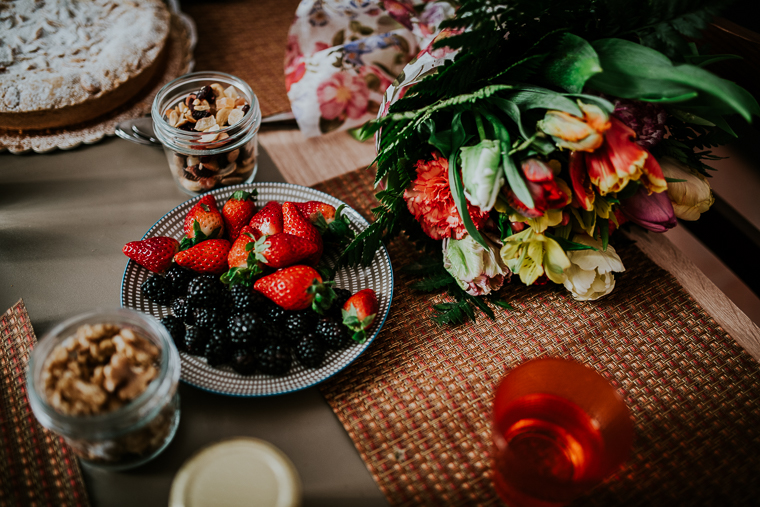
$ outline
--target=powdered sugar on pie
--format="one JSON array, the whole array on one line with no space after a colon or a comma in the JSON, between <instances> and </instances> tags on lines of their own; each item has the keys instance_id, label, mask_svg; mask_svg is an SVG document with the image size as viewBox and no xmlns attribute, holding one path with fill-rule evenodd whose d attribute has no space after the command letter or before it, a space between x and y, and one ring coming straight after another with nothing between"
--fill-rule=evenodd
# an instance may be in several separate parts
<instances>
[{"instance_id":1,"label":"powdered sugar on pie","mask_svg":"<svg viewBox=\"0 0 760 507\"><path fill-rule=\"evenodd\" d=\"M56 127L84 121L103 114L125 102L149 81L159 64L170 28L170 15L161 0L0 0L0 127L27 129Z\"/></svg>"}]
</instances>

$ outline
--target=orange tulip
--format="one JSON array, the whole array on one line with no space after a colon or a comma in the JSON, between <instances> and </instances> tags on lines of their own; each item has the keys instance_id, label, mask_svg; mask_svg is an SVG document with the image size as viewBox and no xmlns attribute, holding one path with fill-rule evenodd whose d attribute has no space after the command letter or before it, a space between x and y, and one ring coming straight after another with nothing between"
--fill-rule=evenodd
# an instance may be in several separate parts
<instances>
[{"instance_id":1,"label":"orange tulip","mask_svg":"<svg viewBox=\"0 0 760 507\"><path fill-rule=\"evenodd\" d=\"M592 152L601 146L604 141L604 132L610 128L610 123L607 115L600 107L579 102L579 106L584 116L581 118L562 111L552 110L547 111L543 120L538 123L538 127L544 132L550 135L557 146L575 151L583 151Z\"/></svg>"}]
</instances>

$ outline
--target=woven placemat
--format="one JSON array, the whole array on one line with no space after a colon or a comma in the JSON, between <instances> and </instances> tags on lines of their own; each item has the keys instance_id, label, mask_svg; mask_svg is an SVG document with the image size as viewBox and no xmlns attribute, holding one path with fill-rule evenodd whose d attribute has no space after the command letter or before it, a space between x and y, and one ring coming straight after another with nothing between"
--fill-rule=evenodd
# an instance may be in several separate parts
<instances>
[{"instance_id":1,"label":"woven placemat","mask_svg":"<svg viewBox=\"0 0 760 507\"><path fill-rule=\"evenodd\" d=\"M68 506L89 506L88 499L78 462L71 450L61 439L40 426L30 409L26 393L25 374L30 352L37 341L23 301L21 300L0 317L0 369L2 373L0 391L0 506L4 507L33 505Z\"/></svg>"},{"instance_id":2,"label":"woven placemat","mask_svg":"<svg viewBox=\"0 0 760 507\"><path fill-rule=\"evenodd\" d=\"M445 301L446 296L421 294L408 288L415 280L398 272L399 267L413 260L413 251L402 241L395 241L389 249L396 279L390 316L372 346L345 371L323 385L321 391L348 432L377 483L392 505L483 505L500 504L491 482L489 421L493 392L500 379L512 367L538 356L569 357L595 368L622 392L635 420L636 436L631 458L620 472L573 505L756 505L760 496L760 369L757 362L732 340L666 271L662 270L632 244L618 249L627 271L618 276L615 291L600 302L585 303L574 301L562 286L527 287L515 282L506 286L500 294L516 309L498 312L496 322L481 316L476 322L454 327L439 327L428 318L432 305ZM372 197L372 173L360 170L316 186L336 196L368 217L370 207L378 205Z\"/></svg>"},{"instance_id":3,"label":"woven placemat","mask_svg":"<svg viewBox=\"0 0 760 507\"><path fill-rule=\"evenodd\" d=\"M246 81L258 97L263 118L291 110L285 86L284 65L288 30L294 19L299 0L226 0L222 2L209 2L205 0L182 1L182 9L195 20L198 34L198 43L195 49L196 70L212 70L230 73Z\"/></svg>"}]
</instances>

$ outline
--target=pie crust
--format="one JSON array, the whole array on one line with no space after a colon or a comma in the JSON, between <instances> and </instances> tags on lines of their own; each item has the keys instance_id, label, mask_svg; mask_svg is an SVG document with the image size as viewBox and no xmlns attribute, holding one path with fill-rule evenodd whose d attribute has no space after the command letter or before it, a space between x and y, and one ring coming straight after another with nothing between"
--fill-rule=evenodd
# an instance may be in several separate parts
<instances>
[{"instance_id":1,"label":"pie crust","mask_svg":"<svg viewBox=\"0 0 760 507\"><path fill-rule=\"evenodd\" d=\"M0 1L0 129L35 130L69 126L101 116L126 102L144 87L163 64L164 50L170 29L170 14L161 0L27 0L19 2Z\"/></svg>"}]
</instances>

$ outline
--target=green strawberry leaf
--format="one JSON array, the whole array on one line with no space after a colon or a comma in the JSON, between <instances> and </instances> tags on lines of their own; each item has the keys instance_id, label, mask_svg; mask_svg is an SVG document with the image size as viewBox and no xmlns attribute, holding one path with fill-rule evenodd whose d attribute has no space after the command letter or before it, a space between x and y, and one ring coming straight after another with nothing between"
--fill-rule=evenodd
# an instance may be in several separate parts
<instances>
[{"instance_id":1,"label":"green strawberry leaf","mask_svg":"<svg viewBox=\"0 0 760 507\"><path fill-rule=\"evenodd\" d=\"M320 235L324 236L329 226L321 212L317 212L316 220L313 224L315 228L316 228Z\"/></svg>"},{"instance_id":2,"label":"green strawberry leaf","mask_svg":"<svg viewBox=\"0 0 760 507\"><path fill-rule=\"evenodd\" d=\"M355 342L360 343L364 343L366 340L366 333L364 330L360 330L353 333L352 338Z\"/></svg>"},{"instance_id":3,"label":"green strawberry leaf","mask_svg":"<svg viewBox=\"0 0 760 507\"><path fill-rule=\"evenodd\" d=\"M234 200L245 201L252 197L256 191L254 188L254 193L253 193L243 190L239 190L233 193L230 199Z\"/></svg>"}]
</instances>

